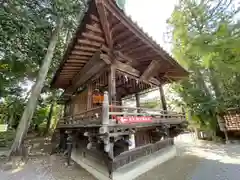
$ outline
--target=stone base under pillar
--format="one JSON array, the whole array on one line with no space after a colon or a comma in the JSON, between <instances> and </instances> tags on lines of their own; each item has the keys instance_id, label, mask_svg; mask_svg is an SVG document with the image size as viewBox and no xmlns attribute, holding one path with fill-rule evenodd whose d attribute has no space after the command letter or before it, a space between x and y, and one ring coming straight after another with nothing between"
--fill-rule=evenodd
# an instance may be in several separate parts
<instances>
[{"instance_id":1,"label":"stone base under pillar","mask_svg":"<svg viewBox=\"0 0 240 180\"><path fill-rule=\"evenodd\" d=\"M174 145L161 149L161 150L147 156L141 158L120 168L113 172L111 177L109 177L109 174L106 167L103 164L97 163L86 158L85 158L78 153L76 149L74 149L71 156L74 161L81 166L91 174L99 180L132 180L144 173L150 170L156 166L175 157L176 155L176 148Z\"/></svg>"}]
</instances>

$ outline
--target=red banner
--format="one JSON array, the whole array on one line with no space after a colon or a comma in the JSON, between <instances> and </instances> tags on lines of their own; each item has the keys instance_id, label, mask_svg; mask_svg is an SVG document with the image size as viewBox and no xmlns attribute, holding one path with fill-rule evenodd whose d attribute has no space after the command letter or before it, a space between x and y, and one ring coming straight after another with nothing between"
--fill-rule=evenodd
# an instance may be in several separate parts
<instances>
[{"instance_id":1,"label":"red banner","mask_svg":"<svg viewBox=\"0 0 240 180\"><path fill-rule=\"evenodd\" d=\"M141 117L136 116L132 116L122 117L118 116L117 119L117 121L119 121L123 124L139 123L145 123L152 122L152 117L150 116L139 116Z\"/></svg>"}]
</instances>

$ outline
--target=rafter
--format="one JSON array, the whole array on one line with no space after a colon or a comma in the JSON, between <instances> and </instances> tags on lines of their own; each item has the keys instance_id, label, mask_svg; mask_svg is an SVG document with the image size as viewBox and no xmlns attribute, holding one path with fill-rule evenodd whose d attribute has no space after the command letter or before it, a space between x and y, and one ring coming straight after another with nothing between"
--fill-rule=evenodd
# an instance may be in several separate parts
<instances>
[{"instance_id":1,"label":"rafter","mask_svg":"<svg viewBox=\"0 0 240 180\"><path fill-rule=\"evenodd\" d=\"M79 69L79 67L77 66L66 66L66 68L65 66L63 70L72 69Z\"/></svg>"},{"instance_id":2,"label":"rafter","mask_svg":"<svg viewBox=\"0 0 240 180\"><path fill-rule=\"evenodd\" d=\"M92 13L90 16L92 20L96 22L100 22L100 20L98 19L99 18L94 15Z\"/></svg>"},{"instance_id":3,"label":"rafter","mask_svg":"<svg viewBox=\"0 0 240 180\"><path fill-rule=\"evenodd\" d=\"M75 48L76 50L89 51L95 52L100 49L92 47L86 46L82 46L76 45Z\"/></svg>"},{"instance_id":4,"label":"rafter","mask_svg":"<svg viewBox=\"0 0 240 180\"><path fill-rule=\"evenodd\" d=\"M131 58L123 54L122 52L116 50L114 51L113 52L117 59L119 58L131 63L135 61Z\"/></svg>"},{"instance_id":5,"label":"rafter","mask_svg":"<svg viewBox=\"0 0 240 180\"><path fill-rule=\"evenodd\" d=\"M72 65L76 67L79 67L84 66L85 63L73 62L67 63L68 66Z\"/></svg>"},{"instance_id":6,"label":"rafter","mask_svg":"<svg viewBox=\"0 0 240 180\"><path fill-rule=\"evenodd\" d=\"M126 37L130 34L129 33L128 31L124 31L120 33L113 38L114 40L114 42L118 42L122 40L127 39Z\"/></svg>"},{"instance_id":7,"label":"rafter","mask_svg":"<svg viewBox=\"0 0 240 180\"><path fill-rule=\"evenodd\" d=\"M159 56L157 54L149 53L149 52L145 54L147 55L143 56L140 56L135 58L137 61L140 60L148 58L149 59L159 59Z\"/></svg>"},{"instance_id":8,"label":"rafter","mask_svg":"<svg viewBox=\"0 0 240 180\"><path fill-rule=\"evenodd\" d=\"M72 54L77 55L90 56L94 55L93 54L93 53L81 51L74 50L73 52L72 50Z\"/></svg>"},{"instance_id":9,"label":"rafter","mask_svg":"<svg viewBox=\"0 0 240 180\"><path fill-rule=\"evenodd\" d=\"M99 47L101 46L101 43L95 41L91 41L84 39L80 39L79 38L78 43L88 45Z\"/></svg>"},{"instance_id":10,"label":"rafter","mask_svg":"<svg viewBox=\"0 0 240 180\"><path fill-rule=\"evenodd\" d=\"M70 59L72 60L68 60L67 59L66 64L68 64L71 63L69 64L74 63L86 63L88 61L78 60Z\"/></svg>"},{"instance_id":11,"label":"rafter","mask_svg":"<svg viewBox=\"0 0 240 180\"><path fill-rule=\"evenodd\" d=\"M130 55L136 53L138 53L140 50L140 52L145 50L149 48L149 47L145 45L141 45L139 46L134 49L135 48L128 50L130 51L126 51L126 54Z\"/></svg>"},{"instance_id":12,"label":"rafter","mask_svg":"<svg viewBox=\"0 0 240 180\"><path fill-rule=\"evenodd\" d=\"M122 24L119 20L118 23L117 23L114 25L113 26L111 30L112 30L113 35L119 34L117 33L122 30L123 29L124 29Z\"/></svg>"},{"instance_id":13,"label":"rafter","mask_svg":"<svg viewBox=\"0 0 240 180\"><path fill-rule=\"evenodd\" d=\"M72 59L76 60L74 59L79 60L77 59L81 60L85 60L89 59L89 57L83 56L74 55L70 55L68 59L70 59L68 60Z\"/></svg>"},{"instance_id":14,"label":"rafter","mask_svg":"<svg viewBox=\"0 0 240 180\"><path fill-rule=\"evenodd\" d=\"M82 32L82 36L89 39L94 40L98 42L104 43L105 42L104 38L103 38L100 36L95 35L88 33L84 32L83 34Z\"/></svg>"},{"instance_id":15,"label":"rafter","mask_svg":"<svg viewBox=\"0 0 240 180\"><path fill-rule=\"evenodd\" d=\"M110 29L110 27L107 17L107 13L102 0L95 0L96 2L97 9L99 16L100 22L103 30L107 45L108 45L110 49L113 47L112 36Z\"/></svg>"},{"instance_id":16,"label":"rafter","mask_svg":"<svg viewBox=\"0 0 240 180\"><path fill-rule=\"evenodd\" d=\"M140 41L136 41L136 43L130 43L123 46L122 47L120 50L124 52L127 51L133 50L138 47L143 45L144 44Z\"/></svg>"},{"instance_id":17,"label":"rafter","mask_svg":"<svg viewBox=\"0 0 240 180\"><path fill-rule=\"evenodd\" d=\"M116 44L116 49L121 50L123 50L124 46L126 48L125 46L135 41L136 40L136 36L133 35L133 36L128 37L124 42Z\"/></svg>"},{"instance_id":18,"label":"rafter","mask_svg":"<svg viewBox=\"0 0 240 180\"><path fill-rule=\"evenodd\" d=\"M107 54L103 54L103 52L100 56L101 59L107 64L111 64L111 61L108 55Z\"/></svg>"},{"instance_id":19,"label":"rafter","mask_svg":"<svg viewBox=\"0 0 240 180\"><path fill-rule=\"evenodd\" d=\"M89 24L86 25L86 29L87 29L96 33L102 33L102 30L99 28Z\"/></svg>"}]
</instances>

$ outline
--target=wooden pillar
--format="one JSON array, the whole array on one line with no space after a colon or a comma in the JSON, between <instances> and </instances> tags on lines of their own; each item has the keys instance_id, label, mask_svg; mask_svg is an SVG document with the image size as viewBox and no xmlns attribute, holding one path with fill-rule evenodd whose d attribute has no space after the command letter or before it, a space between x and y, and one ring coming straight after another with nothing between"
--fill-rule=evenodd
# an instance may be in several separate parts
<instances>
[{"instance_id":1,"label":"wooden pillar","mask_svg":"<svg viewBox=\"0 0 240 180\"><path fill-rule=\"evenodd\" d=\"M136 107L139 108L140 106L140 97L139 93L137 93L135 94L136 102ZM140 109L137 109L138 114L140 111Z\"/></svg>"},{"instance_id":2,"label":"wooden pillar","mask_svg":"<svg viewBox=\"0 0 240 180\"><path fill-rule=\"evenodd\" d=\"M93 92L92 88L92 84L88 84L87 87L87 110L91 109L92 107L92 90Z\"/></svg>"},{"instance_id":3,"label":"wooden pillar","mask_svg":"<svg viewBox=\"0 0 240 180\"><path fill-rule=\"evenodd\" d=\"M162 86L163 85L159 85L160 97L163 110L167 111L165 110L167 110L167 106L165 97L164 92Z\"/></svg>"},{"instance_id":4,"label":"wooden pillar","mask_svg":"<svg viewBox=\"0 0 240 180\"><path fill-rule=\"evenodd\" d=\"M109 69L108 82L109 103L111 104L115 104L116 100L116 69L115 65L111 65Z\"/></svg>"}]
</instances>

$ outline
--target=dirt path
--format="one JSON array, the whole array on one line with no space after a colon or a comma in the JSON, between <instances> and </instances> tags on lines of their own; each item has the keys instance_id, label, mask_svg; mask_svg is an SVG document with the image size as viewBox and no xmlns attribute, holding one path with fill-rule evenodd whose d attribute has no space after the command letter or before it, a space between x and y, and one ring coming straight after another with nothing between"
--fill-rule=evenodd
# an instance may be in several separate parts
<instances>
[{"instance_id":1,"label":"dirt path","mask_svg":"<svg viewBox=\"0 0 240 180\"><path fill-rule=\"evenodd\" d=\"M80 167L76 165L75 165L68 167L64 165L66 161L65 159L59 156L58 156L52 155L54 156L45 156L31 157L26 165L20 166L7 171L0 171L0 179L3 180L95 180L91 175Z\"/></svg>"}]
</instances>

